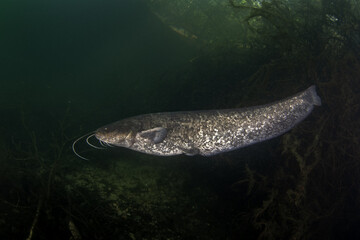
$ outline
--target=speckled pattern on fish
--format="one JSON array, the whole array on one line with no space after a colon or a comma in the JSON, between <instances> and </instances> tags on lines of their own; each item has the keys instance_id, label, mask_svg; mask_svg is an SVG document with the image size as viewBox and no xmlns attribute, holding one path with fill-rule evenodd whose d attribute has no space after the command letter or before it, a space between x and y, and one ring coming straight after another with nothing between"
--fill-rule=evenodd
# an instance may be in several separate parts
<instances>
[{"instance_id":1,"label":"speckled pattern on fish","mask_svg":"<svg viewBox=\"0 0 360 240\"><path fill-rule=\"evenodd\" d=\"M310 114L313 109L314 105L321 105L321 99L317 96L314 85L306 90L286 99L269 104L245 108L235 109L171 112L147 114L128 118L108 125L98 129L95 134L96 138L104 144L125 147L134 150L149 154L165 156L182 154L193 155L199 154L204 156L208 156L237 149L252 144L276 137L288 131Z\"/></svg>"}]
</instances>

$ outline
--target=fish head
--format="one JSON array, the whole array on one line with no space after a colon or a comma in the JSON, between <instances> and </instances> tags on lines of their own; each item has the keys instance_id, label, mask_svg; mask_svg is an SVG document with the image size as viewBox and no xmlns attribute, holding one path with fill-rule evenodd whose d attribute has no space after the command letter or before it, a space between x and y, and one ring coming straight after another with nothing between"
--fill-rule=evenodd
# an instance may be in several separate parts
<instances>
[{"instance_id":1,"label":"fish head","mask_svg":"<svg viewBox=\"0 0 360 240\"><path fill-rule=\"evenodd\" d=\"M118 146L123 147L127 147L127 148L131 147L134 144L137 131L136 123L135 125L132 121L122 120L102 127L96 130L95 135L95 136L99 141L108 145Z\"/></svg>"}]
</instances>

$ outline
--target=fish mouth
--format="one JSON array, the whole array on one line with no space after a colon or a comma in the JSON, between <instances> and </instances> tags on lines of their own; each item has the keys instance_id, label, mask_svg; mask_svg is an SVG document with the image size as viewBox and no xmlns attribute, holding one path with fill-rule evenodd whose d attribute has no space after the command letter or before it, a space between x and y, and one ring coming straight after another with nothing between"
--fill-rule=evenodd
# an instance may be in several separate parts
<instances>
[{"instance_id":1,"label":"fish mouth","mask_svg":"<svg viewBox=\"0 0 360 240\"><path fill-rule=\"evenodd\" d=\"M110 140L114 139L110 137L109 138L109 133L105 131L108 129L98 129L98 130L86 134L80 137L74 141L72 145L72 149L75 155L82 159L86 160L90 160L89 159L80 155L76 149L76 145L80 140L84 139L87 145L88 145L93 148L102 150L107 148L116 146L116 144L112 144ZM95 137L97 141L93 140L90 140L94 137Z\"/></svg>"},{"instance_id":2,"label":"fish mouth","mask_svg":"<svg viewBox=\"0 0 360 240\"><path fill-rule=\"evenodd\" d=\"M99 132L97 130L94 134L95 138L100 141L102 141L103 137L102 136L104 135Z\"/></svg>"},{"instance_id":3,"label":"fish mouth","mask_svg":"<svg viewBox=\"0 0 360 240\"><path fill-rule=\"evenodd\" d=\"M101 128L97 129L93 135L95 136L95 138L101 142L107 143L111 142L108 140L110 140L114 137L111 136L116 134L110 132L108 129L109 128L103 127L105 128Z\"/></svg>"}]
</instances>

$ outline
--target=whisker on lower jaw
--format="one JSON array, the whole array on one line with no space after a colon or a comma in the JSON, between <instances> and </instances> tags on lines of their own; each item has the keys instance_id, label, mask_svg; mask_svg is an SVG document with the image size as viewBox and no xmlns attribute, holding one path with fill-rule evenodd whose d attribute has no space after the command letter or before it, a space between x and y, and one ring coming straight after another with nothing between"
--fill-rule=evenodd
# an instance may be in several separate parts
<instances>
[{"instance_id":1,"label":"whisker on lower jaw","mask_svg":"<svg viewBox=\"0 0 360 240\"><path fill-rule=\"evenodd\" d=\"M115 146L109 143L99 140L101 146L105 147L103 148L111 147L115 147Z\"/></svg>"},{"instance_id":2,"label":"whisker on lower jaw","mask_svg":"<svg viewBox=\"0 0 360 240\"><path fill-rule=\"evenodd\" d=\"M90 134L94 132L89 132L91 133L88 133L78 138L74 141L72 145L72 149L75 155L84 160L90 160L86 158L77 153L75 149L75 146L77 142ZM93 133L92 135L94 135Z\"/></svg>"},{"instance_id":3,"label":"whisker on lower jaw","mask_svg":"<svg viewBox=\"0 0 360 240\"><path fill-rule=\"evenodd\" d=\"M96 149L105 149L105 147L105 146L103 145L101 144L101 140L100 143L102 146L103 146L104 146L104 147L101 147L96 146L90 143L89 140L91 137L95 136L95 134L91 134L93 135L88 136L86 139L87 144L92 147Z\"/></svg>"},{"instance_id":4,"label":"whisker on lower jaw","mask_svg":"<svg viewBox=\"0 0 360 240\"><path fill-rule=\"evenodd\" d=\"M104 143L109 147L115 147L115 146L109 143Z\"/></svg>"},{"instance_id":5,"label":"whisker on lower jaw","mask_svg":"<svg viewBox=\"0 0 360 240\"><path fill-rule=\"evenodd\" d=\"M108 147L104 144L107 144L103 142L104 141L99 140L101 146L103 146L104 148Z\"/></svg>"}]
</instances>

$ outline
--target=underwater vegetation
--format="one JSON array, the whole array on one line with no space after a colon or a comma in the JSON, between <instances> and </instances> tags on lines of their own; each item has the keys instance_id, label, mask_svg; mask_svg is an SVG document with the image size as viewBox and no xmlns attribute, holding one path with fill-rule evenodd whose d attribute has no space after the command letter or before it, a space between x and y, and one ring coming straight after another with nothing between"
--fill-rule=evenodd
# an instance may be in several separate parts
<instances>
[{"instance_id":1,"label":"underwater vegetation","mask_svg":"<svg viewBox=\"0 0 360 240\"><path fill-rule=\"evenodd\" d=\"M199 229L207 229L210 221L217 221L205 208L216 200L216 196L192 183L194 179L187 170L191 170L185 164L174 159L171 163L157 163L155 158L150 161L129 155L125 153L120 161L117 157L111 161L92 161L91 165L75 157L71 152L70 146L72 139L66 137L70 127L67 123L68 119L59 120L53 126L57 128L43 139L37 136L25 119L28 114L23 114L21 123L28 136L24 136L20 139L16 138L12 147L1 137L1 173L0 181L1 185L0 204L1 211L0 220L0 236L4 239L64 239L160 239L166 236L176 239L181 239L185 236L192 238ZM207 221L201 221L196 218L188 219L200 214ZM199 201L193 202L191 196L196 197Z\"/></svg>"},{"instance_id":2,"label":"underwater vegetation","mask_svg":"<svg viewBox=\"0 0 360 240\"><path fill-rule=\"evenodd\" d=\"M184 0L178 1L156 0L145 0L145 1L154 15L165 25L171 30L180 35L184 41L197 46L207 53L219 51L219 48L224 49L231 49L237 45L239 45L239 41L244 41L247 36L243 33L247 30L241 22L246 13L234 12L232 8L229 7L228 1L222 1L216 0L204 1Z\"/></svg>"},{"instance_id":3,"label":"underwater vegetation","mask_svg":"<svg viewBox=\"0 0 360 240\"><path fill-rule=\"evenodd\" d=\"M150 161L126 154L109 161L92 161L92 163L76 158L71 151L70 145L73 140L68 137L71 127L68 112L64 114L64 119L56 120L52 125L52 131L47 134L35 133L36 125L29 120L30 114L22 112L18 126L23 128L23 136L14 136L11 143L5 140L6 133L1 134L0 162L1 168L0 182L1 186L0 203L0 238L5 239L72 239L160 239L166 236L176 239L181 239L185 236L191 237L200 229L207 229L210 221L215 221L204 206L211 204L216 200L216 196L193 184L193 179L188 171L188 167L175 159L170 163L157 163L155 158ZM200 214L208 220L202 221L188 218ZM199 199L196 203L191 200L191 195ZM180 172L177 168L183 168Z\"/></svg>"},{"instance_id":4,"label":"underwater vegetation","mask_svg":"<svg viewBox=\"0 0 360 240\"><path fill-rule=\"evenodd\" d=\"M0 238L7 239L232 239L359 239L360 205L360 123L359 119L360 109L360 5L355 1L346 0L316 1L287 1L283 0L263 1L233 1L226 2L234 12L231 19L240 19L248 28L240 41L242 45L232 51L218 41L217 53L201 56L173 75L169 74L167 81L178 81L180 76L186 76L186 90L192 89L189 102L199 95L199 89L191 86L206 87L199 79L199 70L210 73L228 71L217 75L217 81L243 70L244 54L239 47L255 54L246 55L246 61L253 63L254 73L244 79L232 83L217 100L202 106L217 108L237 104L244 107L258 99L264 103L296 92L316 83L323 104L305 121L290 132L272 142L220 156L215 159L180 157L165 159L121 150L113 154L106 152L86 152L95 160L85 161L77 158L71 151L71 142L84 130L74 127L78 122L71 117L71 109L62 114L64 117L49 120L51 126L45 127L31 120L32 113L26 112L17 115L14 125L18 131L15 135L2 124L0 130ZM183 26L197 34L191 27ZM205 35L199 33L199 40ZM204 82L210 84L210 78Z\"/></svg>"},{"instance_id":5,"label":"underwater vegetation","mask_svg":"<svg viewBox=\"0 0 360 240\"><path fill-rule=\"evenodd\" d=\"M248 90L259 95L268 93L271 89L294 88L305 83L314 83L318 86L324 105L314 114L310 123L304 123L283 137L277 150L281 163L270 175L261 173L254 169L247 169L249 180L240 180L239 185L249 182L248 196L256 202L259 196L268 195L257 205L252 207L252 214L247 213L254 226L259 232L258 239L336 239L341 238L354 239L360 236L356 226L359 221L359 214L360 154L358 146L360 126L359 121L360 84L359 79L360 70L359 27L358 3L351 1L302 1L291 7L288 1L262 1L260 5L237 4L230 0L232 6L238 9L249 11L249 15L246 19L254 34L254 48L263 48L275 57L271 62L262 66L250 79Z\"/></svg>"}]
</instances>

